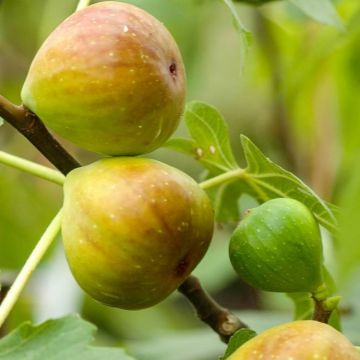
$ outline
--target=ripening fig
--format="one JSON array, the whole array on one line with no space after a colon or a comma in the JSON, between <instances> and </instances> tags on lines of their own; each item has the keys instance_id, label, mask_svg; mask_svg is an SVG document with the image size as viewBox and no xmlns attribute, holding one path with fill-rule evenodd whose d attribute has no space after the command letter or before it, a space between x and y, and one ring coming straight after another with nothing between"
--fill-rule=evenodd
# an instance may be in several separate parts
<instances>
[{"instance_id":1,"label":"ripening fig","mask_svg":"<svg viewBox=\"0 0 360 360\"><path fill-rule=\"evenodd\" d=\"M263 290L277 292L315 292L323 283L323 276L322 272L323 264L322 246L321 237L318 225L310 210L303 204L297 200L285 198L278 198L266 202L256 208L250 210L234 232L230 241L229 253L231 262L235 270L246 282L255 287Z\"/></svg>"},{"instance_id":2,"label":"ripening fig","mask_svg":"<svg viewBox=\"0 0 360 360\"><path fill-rule=\"evenodd\" d=\"M203 257L209 245L213 231L213 210L207 195L192 178L177 169L154 160L128 157L103 159L87 166L73 170L66 178L64 189L64 201L62 230L64 247L67 259L74 276L84 291L97 300L108 305L126 309L137 309L151 306L163 300L183 282Z\"/></svg>"},{"instance_id":3,"label":"ripening fig","mask_svg":"<svg viewBox=\"0 0 360 360\"><path fill-rule=\"evenodd\" d=\"M66 139L88 150L110 155L134 155L152 151L166 141L176 128L183 111L185 98L185 72L181 55L175 41L163 24L146 12L132 5L113 1L105 1L90 6L73 14L55 29L40 48L33 61L22 89L21 97L25 106L38 115L48 127Z\"/></svg>"},{"instance_id":4,"label":"ripening fig","mask_svg":"<svg viewBox=\"0 0 360 360\"><path fill-rule=\"evenodd\" d=\"M271 328L240 346L227 360L327 360L360 360L360 354L346 337L329 325L320 322L309 320L295 321Z\"/></svg>"}]
</instances>

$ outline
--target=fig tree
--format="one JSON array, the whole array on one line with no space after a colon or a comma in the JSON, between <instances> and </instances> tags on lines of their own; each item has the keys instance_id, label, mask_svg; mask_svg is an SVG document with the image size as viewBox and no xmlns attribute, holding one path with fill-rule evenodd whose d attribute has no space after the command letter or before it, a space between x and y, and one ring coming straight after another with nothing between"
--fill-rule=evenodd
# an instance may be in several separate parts
<instances>
[{"instance_id":1,"label":"fig tree","mask_svg":"<svg viewBox=\"0 0 360 360\"><path fill-rule=\"evenodd\" d=\"M227 360L255 360L266 359L283 360L287 359L296 360L314 360L318 359L327 360L360 360L360 354L346 337L329 325L315 321L309 320L292 322L271 328L240 346Z\"/></svg>"},{"instance_id":2,"label":"fig tree","mask_svg":"<svg viewBox=\"0 0 360 360\"><path fill-rule=\"evenodd\" d=\"M55 29L40 48L31 65L21 92L21 97L24 105L39 116L48 127L66 139L88 150L110 155L133 155L152 151L161 145L175 130L183 111L185 98L185 72L181 55L175 41L163 24L146 12L132 5L113 1L105 1L90 6L73 14Z\"/></svg>"},{"instance_id":3,"label":"fig tree","mask_svg":"<svg viewBox=\"0 0 360 360\"><path fill-rule=\"evenodd\" d=\"M64 186L64 201L62 231L65 253L72 272L81 287L92 297L105 304L125 309L137 309L151 306L163 300L183 282L203 257L209 245L213 231L213 210L207 195L192 178L177 169L154 160L128 157L104 159L87 166L73 170L67 177Z\"/></svg>"},{"instance_id":4,"label":"fig tree","mask_svg":"<svg viewBox=\"0 0 360 360\"><path fill-rule=\"evenodd\" d=\"M234 232L230 241L229 253L231 262L236 272L249 284L260 289L275 292L315 292L323 283L323 276L322 272L323 266L322 243L318 225L310 210L298 200L283 198L278 198L266 202L256 208L250 210Z\"/></svg>"}]
</instances>

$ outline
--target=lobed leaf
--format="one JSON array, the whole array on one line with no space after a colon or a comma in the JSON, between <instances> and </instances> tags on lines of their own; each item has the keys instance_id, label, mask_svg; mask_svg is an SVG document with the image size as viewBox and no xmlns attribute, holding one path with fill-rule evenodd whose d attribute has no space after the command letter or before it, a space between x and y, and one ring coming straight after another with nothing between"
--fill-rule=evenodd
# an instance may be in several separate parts
<instances>
[{"instance_id":1,"label":"lobed leaf","mask_svg":"<svg viewBox=\"0 0 360 360\"><path fill-rule=\"evenodd\" d=\"M325 202L309 187L293 174L273 162L263 154L257 146L246 136L242 135L241 139L244 152L247 163L246 175L244 180L248 183L252 190L253 195L262 203L273 198L284 197L292 198L302 202L311 210L320 224L332 232L337 232L337 221L333 213Z\"/></svg>"},{"instance_id":2,"label":"lobed leaf","mask_svg":"<svg viewBox=\"0 0 360 360\"><path fill-rule=\"evenodd\" d=\"M136 360L126 354L123 349L118 348L100 347L90 346L89 344L93 339L93 334L96 328L91 324L83 320L78 315L71 315L60 319L47 321L42 324L34 326L28 322L24 323L0 340L0 359L5 360L61 360L65 359L78 360L96 360L100 359L115 360Z\"/></svg>"}]
</instances>

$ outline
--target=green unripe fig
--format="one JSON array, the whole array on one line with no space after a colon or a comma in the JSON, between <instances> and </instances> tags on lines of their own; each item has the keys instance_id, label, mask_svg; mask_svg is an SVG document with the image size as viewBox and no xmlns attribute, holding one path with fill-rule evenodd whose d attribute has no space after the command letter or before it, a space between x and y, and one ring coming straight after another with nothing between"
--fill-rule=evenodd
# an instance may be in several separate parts
<instances>
[{"instance_id":1,"label":"green unripe fig","mask_svg":"<svg viewBox=\"0 0 360 360\"><path fill-rule=\"evenodd\" d=\"M22 89L21 96L24 105L39 116L48 127L66 139L88 150L110 155L132 155L150 152L165 142L177 127L184 108L185 96L185 72L181 55L175 41L163 24L146 12L132 5L113 1L105 1L90 6L73 14L55 29L40 48L32 63Z\"/></svg>"},{"instance_id":2,"label":"green unripe fig","mask_svg":"<svg viewBox=\"0 0 360 360\"><path fill-rule=\"evenodd\" d=\"M295 321L271 328L250 340L238 348L227 360L308 360L360 360L360 354L347 338L342 334L329 325L320 322L309 320Z\"/></svg>"},{"instance_id":3,"label":"green unripe fig","mask_svg":"<svg viewBox=\"0 0 360 360\"><path fill-rule=\"evenodd\" d=\"M232 235L230 242L229 253L231 262L235 270L246 282L255 287L263 290L275 292L315 292L323 282L322 275L323 258L321 237L318 225L309 209L297 200L285 198L278 198L269 201L249 211Z\"/></svg>"},{"instance_id":4,"label":"green unripe fig","mask_svg":"<svg viewBox=\"0 0 360 360\"><path fill-rule=\"evenodd\" d=\"M64 200L62 230L64 248L69 265L75 278L84 291L97 300L105 304L125 309L137 309L149 307L163 300L181 284L204 256L213 234L213 210L207 195L192 178L177 169L154 160L128 157L104 159L87 166L73 170L66 178L64 189Z\"/></svg>"}]
</instances>

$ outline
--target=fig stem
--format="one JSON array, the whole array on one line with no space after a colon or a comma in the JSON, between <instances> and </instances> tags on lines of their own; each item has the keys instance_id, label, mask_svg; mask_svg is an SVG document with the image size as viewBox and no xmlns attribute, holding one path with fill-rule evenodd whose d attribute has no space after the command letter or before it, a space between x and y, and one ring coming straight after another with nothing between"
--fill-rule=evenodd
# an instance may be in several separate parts
<instances>
[{"instance_id":1,"label":"fig stem","mask_svg":"<svg viewBox=\"0 0 360 360\"><path fill-rule=\"evenodd\" d=\"M324 305L324 301L317 300L316 298L313 298L315 304L314 311L312 319L323 323L328 323L330 317L333 310L326 309Z\"/></svg>"},{"instance_id":2,"label":"fig stem","mask_svg":"<svg viewBox=\"0 0 360 360\"><path fill-rule=\"evenodd\" d=\"M228 343L231 337L237 330L248 327L247 325L240 321L241 320L227 309L220 306L202 287L198 278L194 276L189 276L177 290L184 295L194 306L200 319L211 327L220 337L223 342Z\"/></svg>"},{"instance_id":3,"label":"fig stem","mask_svg":"<svg viewBox=\"0 0 360 360\"><path fill-rule=\"evenodd\" d=\"M76 10L77 11L78 11L86 7L90 4L91 0L79 0Z\"/></svg>"},{"instance_id":4,"label":"fig stem","mask_svg":"<svg viewBox=\"0 0 360 360\"><path fill-rule=\"evenodd\" d=\"M0 163L17 169L23 171L41 178L47 180L56 184L63 185L65 178L63 174L58 171L36 163L22 158L5 152L0 150Z\"/></svg>"},{"instance_id":5,"label":"fig stem","mask_svg":"<svg viewBox=\"0 0 360 360\"><path fill-rule=\"evenodd\" d=\"M5 96L0 95L0 116L23 135L57 168L65 175L72 170L80 165L60 144L50 133L38 117L22 105L19 106L14 104L4 97Z\"/></svg>"},{"instance_id":6,"label":"fig stem","mask_svg":"<svg viewBox=\"0 0 360 360\"><path fill-rule=\"evenodd\" d=\"M61 209L51 222L28 258L4 299L0 307L0 327L1 327L17 301L21 293L28 282L32 274L40 262L44 255L59 233L61 224Z\"/></svg>"},{"instance_id":7,"label":"fig stem","mask_svg":"<svg viewBox=\"0 0 360 360\"><path fill-rule=\"evenodd\" d=\"M238 169L232 170L199 183L199 185L202 189L206 189L220 185L225 182L232 181L242 178L245 173L245 169L239 168Z\"/></svg>"}]
</instances>

